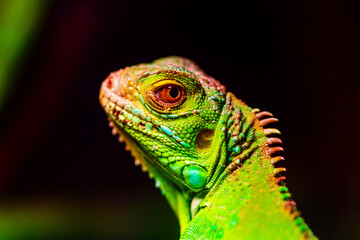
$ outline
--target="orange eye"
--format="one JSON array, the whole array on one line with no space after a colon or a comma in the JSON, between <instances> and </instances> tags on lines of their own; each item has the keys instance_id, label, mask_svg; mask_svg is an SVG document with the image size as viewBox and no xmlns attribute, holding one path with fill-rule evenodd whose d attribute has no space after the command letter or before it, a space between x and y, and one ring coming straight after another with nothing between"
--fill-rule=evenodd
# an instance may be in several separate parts
<instances>
[{"instance_id":1,"label":"orange eye","mask_svg":"<svg viewBox=\"0 0 360 240\"><path fill-rule=\"evenodd\" d=\"M174 85L168 85L158 89L155 91L155 95L158 101L162 102L163 104L170 105L174 104L182 100L183 96L183 90L180 86Z\"/></svg>"}]
</instances>

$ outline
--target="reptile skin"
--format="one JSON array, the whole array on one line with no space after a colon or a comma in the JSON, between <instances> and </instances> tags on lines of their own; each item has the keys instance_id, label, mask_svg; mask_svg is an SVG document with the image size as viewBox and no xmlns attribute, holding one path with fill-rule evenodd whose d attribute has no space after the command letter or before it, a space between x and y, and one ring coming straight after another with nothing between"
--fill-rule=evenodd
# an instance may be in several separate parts
<instances>
[{"instance_id":1,"label":"reptile skin","mask_svg":"<svg viewBox=\"0 0 360 240\"><path fill-rule=\"evenodd\" d=\"M141 64L125 68L110 74L102 84L99 99L109 119L114 135L118 133L120 142L125 141L127 148L135 159L135 165L141 164L144 171L148 171L151 178L155 179L156 185L167 199L179 220L182 240L189 239L317 239L299 214L284 181L285 177L280 175L287 169L273 166L279 161L285 159L278 154L283 150L280 139L275 136L280 133L277 129L265 127L269 124L277 121L271 113L250 108L226 89L220 82L207 75L193 62L185 58L177 57L166 57L147 64Z\"/></svg>"}]
</instances>

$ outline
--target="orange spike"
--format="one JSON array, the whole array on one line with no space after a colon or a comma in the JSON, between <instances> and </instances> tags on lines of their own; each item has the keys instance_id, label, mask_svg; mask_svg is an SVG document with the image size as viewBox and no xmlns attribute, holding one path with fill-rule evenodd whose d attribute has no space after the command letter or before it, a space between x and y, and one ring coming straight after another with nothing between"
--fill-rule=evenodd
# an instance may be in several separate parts
<instances>
[{"instance_id":1,"label":"orange spike","mask_svg":"<svg viewBox=\"0 0 360 240\"><path fill-rule=\"evenodd\" d=\"M284 151L284 150L283 148L278 146L279 147L270 147L266 149L266 153L269 155L271 155L279 151Z\"/></svg>"},{"instance_id":2,"label":"orange spike","mask_svg":"<svg viewBox=\"0 0 360 240\"><path fill-rule=\"evenodd\" d=\"M128 145L125 145L125 149L126 151L130 151L130 149Z\"/></svg>"},{"instance_id":3,"label":"orange spike","mask_svg":"<svg viewBox=\"0 0 360 240\"><path fill-rule=\"evenodd\" d=\"M278 129L272 128L266 128L265 130L264 128L264 133L266 136L272 134L281 134L281 133Z\"/></svg>"},{"instance_id":4,"label":"orange spike","mask_svg":"<svg viewBox=\"0 0 360 240\"><path fill-rule=\"evenodd\" d=\"M280 121L276 118L265 118L267 119L260 120L260 126L264 127L265 126L268 124Z\"/></svg>"},{"instance_id":5,"label":"orange spike","mask_svg":"<svg viewBox=\"0 0 360 240\"><path fill-rule=\"evenodd\" d=\"M275 181L277 184L281 182L281 181L285 181L286 179L286 177L285 176L282 176L275 178Z\"/></svg>"},{"instance_id":6,"label":"orange spike","mask_svg":"<svg viewBox=\"0 0 360 240\"><path fill-rule=\"evenodd\" d=\"M285 158L281 156L279 156L271 158L271 163L274 164L278 162L278 161L285 160Z\"/></svg>"},{"instance_id":7,"label":"orange spike","mask_svg":"<svg viewBox=\"0 0 360 240\"><path fill-rule=\"evenodd\" d=\"M135 159L134 163L136 166L140 165L140 163L139 159Z\"/></svg>"},{"instance_id":8,"label":"orange spike","mask_svg":"<svg viewBox=\"0 0 360 240\"><path fill-rule=\"evenodd\" d=\"M251 110L252 113L256 113L260 112L260 109L256 108L255 108Z\"/></svg>"},{"instance_id":9,"label":"orange spike","mask_svg":"<svg viewBox=\"0 0 360 240\"><path fill-rule=\"evenodd\" d=\"M277 138L273 137L275 138L268 138L267 137L266 142L268 145L277 144L282 144L282 143L281 139Z\"/></svg>"},{"instance_id":10,"label":"orange spike","mask_svg":"<svg viewBox=\"0 0 360 240\"><path fill-rule=\"evenodd\" d=\"M273 114L267 111L261 111L263 112L256 113L255 116L259 119L260 119L266 116L271 117L273 117Z\"/></svg>"},{"instance_id":11,"label":"orange spike","mask_svg":"<svg viewBox=\"0 0 360 240\"><path fill-rule=\"evenodd\" d=\"M281 172L285 172L286 170L286 168L280 167L279 168L275 168L273 172L274 172L274 176L275 175Z\"/></svg>"},{"instance_id":12,"label":"orange spike","mask_svg":"<svg viewBox=\"0 0 360 240\"><path fill-rule=\"evenodd\" d=\"M116 135L117 133L117 132L116 128L113 128L112 131L112 135Z\"/></svg>"}]
</instances>

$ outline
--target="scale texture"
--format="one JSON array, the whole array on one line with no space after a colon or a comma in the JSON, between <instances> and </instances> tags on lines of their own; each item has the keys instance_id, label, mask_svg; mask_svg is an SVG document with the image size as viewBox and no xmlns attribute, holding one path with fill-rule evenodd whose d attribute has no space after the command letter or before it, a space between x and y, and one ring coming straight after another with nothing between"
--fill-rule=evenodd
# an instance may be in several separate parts
<instances>
[{"instance_id":1,"label":"scale texture","mask_svg":"<svg viewBox=\"0 0 360 240\"><path fill-rule=\"evenodd\" d=\"M109 119L113 134L119 134L119 142L125 141L126 147L135 159L135 165L141 165L143 171L148 171L150 177L155 179L156 185L167 199L179 220L182 240L189 239L285 239L317 239L299 214L284 181L285 177L281 175L287 169L273 166L278 162L285 159L279 154L283 151L278 129L267 127L278 120L269 112L250 108L230 92L218 81L207 75L191 60L180 57L166 57L147 64L141 64L125 68L110 74L102 84L99 99Z\"/></svg>"}]
</instances>

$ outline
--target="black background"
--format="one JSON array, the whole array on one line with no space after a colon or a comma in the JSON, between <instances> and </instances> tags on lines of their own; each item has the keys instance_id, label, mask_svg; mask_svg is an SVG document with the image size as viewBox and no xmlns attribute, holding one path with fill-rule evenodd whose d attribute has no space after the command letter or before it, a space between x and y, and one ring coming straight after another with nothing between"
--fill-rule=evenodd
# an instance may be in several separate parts
<instances>
[{"instance_id":1,"label":"black background","mask_svg":"<svg viewBox=\"0 0 360 240\"><path fill-rule=\"evenodd\" d=\"M19 220L14 228L22 240L33 236L42 239L177 239L179 232L175 216L151 180L134 165L130 155L111 133L105 115L98 102L98 93L101 82L113 70L171 55L185 56L193 60L207 73L220 81L233 93L251 106L272 112L281 122L276 126L281 130L287 161L281 164L287 168L287 184L306 221L320 239L355 239L359 237L359 166L359 107L357 82L359 78L359 5L342 1L270 1L248 0L244 1L171 1L165 2L143 1L54 1L46 8L41 26L15 76L13 89L5 109L1 114L0 151L3 157L0 184L2 209L17 222L16 217L26 215L30 220ZM32 218L47 222L47 227L32 230Z\"/></svg>"}]
</instances>

